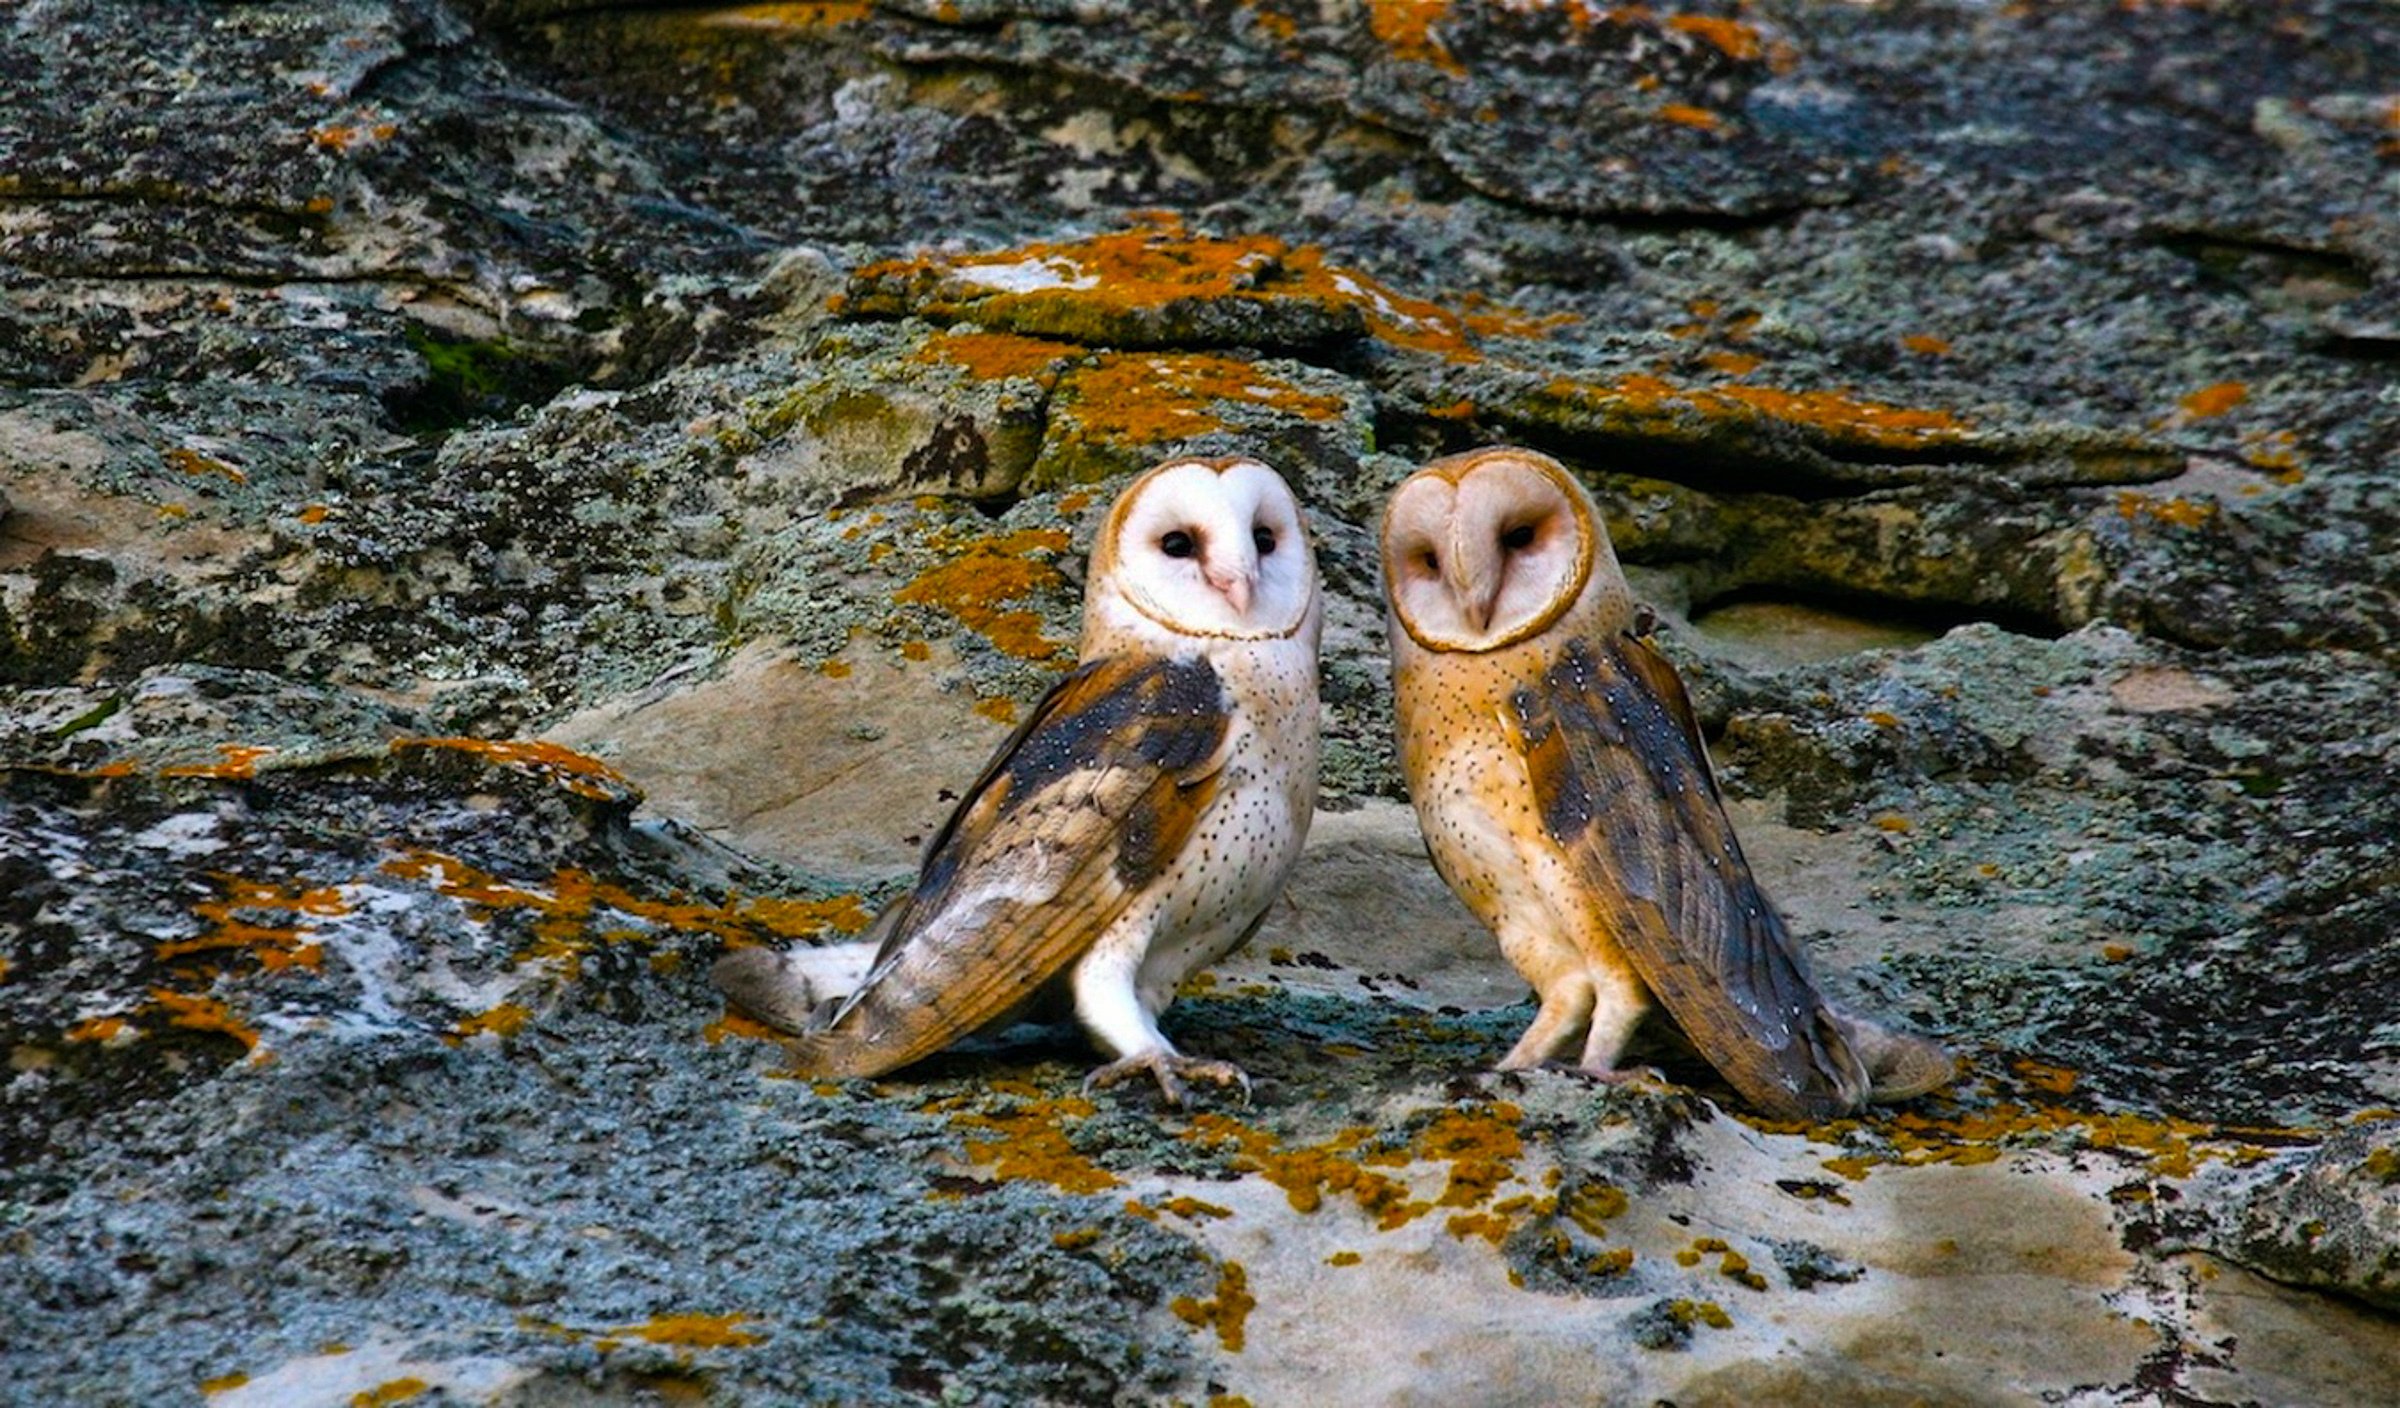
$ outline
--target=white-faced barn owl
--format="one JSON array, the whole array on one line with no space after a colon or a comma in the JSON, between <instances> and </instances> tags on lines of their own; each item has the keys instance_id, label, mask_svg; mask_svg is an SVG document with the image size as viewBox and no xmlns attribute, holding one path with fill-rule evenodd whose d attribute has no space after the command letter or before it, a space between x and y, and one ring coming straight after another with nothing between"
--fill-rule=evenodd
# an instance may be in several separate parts
<instances>
[{"instance_id":1,"label":"white-faced barn owl","mask_svg":"<svg viewBox=\"0 0 2400 1408\"><path fill-rule=\"evenodd\" d=\"M1125 488L1102 523L1089 561L1078 667L1058 683L1000 749L927 849L918 881L853 949L737 950L719 962L714 979L736 1007L790 1033L796 1069L822 1076L878 1076L1064 998L1089 1036L1111 1058L1086 1083L1104 1087L1147 1071L1171 1104L1181 1104L1187 1079L1248 1087L1238 1066L1180 1055L1156 1024L1182 979L1247 941L1298 859L1315 803L1319 747L1317 660L1322 618L1315 561L1297 500L1277 473L1253 459L1182 459L1162 463ZM847 959L864 981L827 983Z\"/></svg>"},{"instance_id":2,"label":"white-faced barn owl","mask_svg":"<svg viewBox=\"0 0 2400 1408\"><path fill-rule=\"evenodd\" d=\"M1636 605L1589 495L1558 463L1535 452L1503 446L1428 464L1393 491L1385 511L1382 545L1402 765L1431 858L1447 883L1493 934L1540 998L1536 1019L1500 1063L1504 1070L1537 1066L1580 1044L1580 1068L1610 1078L1625 1044L1654 999L1749 1104L1779 1118L1823 1118L1935 1088L1950 1079L1953 1064L1938 1047L1836 1010L1815 988L1803 952L1751 876L1721 802L1693 711L1673 667L1635 631Z\"/></svg>"}]
</instances>

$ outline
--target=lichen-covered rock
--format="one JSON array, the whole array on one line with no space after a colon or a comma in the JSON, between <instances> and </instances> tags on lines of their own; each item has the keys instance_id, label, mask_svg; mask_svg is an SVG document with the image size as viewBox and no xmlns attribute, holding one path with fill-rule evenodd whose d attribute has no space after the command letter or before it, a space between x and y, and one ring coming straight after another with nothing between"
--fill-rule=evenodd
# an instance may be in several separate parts
<instances>
[{"instance_id":1,"label":"lichen-covered rock","mask_svg":"<svg viewBox=\"0 0 2400 1408\"><path fill-rule=\"evenodd\" d=\"M2221 1174L2194 1199L2197 1211L2218 1220L2196 1239L2231 1260L2288 1283L2337 1291L2388 1311L2400 1310L2400 1124L2381 1118L2335 1134L2318 1147L2284 1154L2255 1168Z\"/></svg>"},{"instance_id":2,"label":"lichen-covered rock","mask_svg":"<svg viewBox=\"0 0 2400 1408\"><path fill-rule=\"evenodd\" d=\"M0 1378L35 1399L275 1403L636 1397L838 1402L1453 1400L2370 1402L2390 1397L2388 1127L2361 1118L2400 1102L2393 712L2400 599L2389 360L2394 289L2389 8L2357 0L2259 6L1106 4L997 0L592 9L537 0L135 7L55 0L0 19L0 425L0 1293L16 1315ZM813 942L861 927L1003 732L1071 661L1088 539L1124 477L1168 454L1238 452L1277 463L1306 501L1326 586L1324 818L1257 941L1179 996L1169 1030L1254 1074L1256 1102L1181 1113L1079 1090L1090 1055L1075 1032L1003 1032L880 1082L801 1083L704 985L726 945ZM1951 1091L1820 1127L1756 1122L1662 1029L1640 1051L1673 1088L1486 1070L1530 1017L1522 982L1424 864L1394 765L1374 527L1384 494L1424 458L1503 438L1542 445L1589 481L1711 736L1745 852L1840 999L1940 1038L1963 1062Z\"/></svg>"}]
</instances>

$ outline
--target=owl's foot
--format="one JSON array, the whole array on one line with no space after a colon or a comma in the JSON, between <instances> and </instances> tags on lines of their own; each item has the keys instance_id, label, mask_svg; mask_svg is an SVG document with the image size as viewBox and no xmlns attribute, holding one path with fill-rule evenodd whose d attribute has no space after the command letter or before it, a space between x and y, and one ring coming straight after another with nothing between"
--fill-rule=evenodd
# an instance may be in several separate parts
<instances>
[{"instance_id":1,"label":"owl's foot","mask_svg":"<svg viewBox=\"0 0 2400 1408\"><path fill-rule=\"evenodd\" d=\"M1155 1079L1168 1106L1181 1109L1186 1103L1185 1081L1199 1081L1239 1089L1242 1103L1248 1105L1252 1091L1247 1074L1231 1062L1188 1057L1162 1049L1134 1054L1093 1070L1084 1081L1085 1092L1109 1089L1145 1072Z\"/></svg>"}]
</instances>

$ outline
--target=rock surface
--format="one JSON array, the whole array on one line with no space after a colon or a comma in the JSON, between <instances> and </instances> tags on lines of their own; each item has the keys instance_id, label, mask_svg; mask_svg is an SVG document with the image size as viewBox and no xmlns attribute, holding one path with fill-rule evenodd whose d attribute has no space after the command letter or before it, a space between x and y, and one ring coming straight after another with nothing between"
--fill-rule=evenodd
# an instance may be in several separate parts
<instances>
[{"instance_id":1,"label":"rock surface","mask_svg":"<svg viewBox=\"0 0 2400 1408\"><path fill-rule=\"evenodd\" d=\"M0 1380L31 1402L388 1402L2382 1402L2400 1395L2393 1111L2400 1103L2400 416L2392 381L2400 255L2400 19L2367 0L2251 5L1532 5L978 0L681 7L472 0L182 7L37 0L0 21L0 713ZM1006 726L1070 660L1084 548L1123 476L1181 450L1263 454L1301 488L1328 583L1326 813L1266 931L1171 1009L1177 1041L1251 1070L1255 1104L1172 1114L1130 1091L1087 1100L1078 1036L1022 1030L871 1084L781 1079L778 1051L711 1001L704 970L727 944L812 942L861 929ZM1372 530L1383 492L1424 458L1496 439L1535 443L1583 473L1702 710L1750 857L1841 998L1942 1038L1963 1058L1952 1092L1820 1127L1761 1123L1665 1039L1660 1087L1488 1072L1531 1014L1522 986L1424 863L1394 770Z\"/></svg>"}]
</instances>

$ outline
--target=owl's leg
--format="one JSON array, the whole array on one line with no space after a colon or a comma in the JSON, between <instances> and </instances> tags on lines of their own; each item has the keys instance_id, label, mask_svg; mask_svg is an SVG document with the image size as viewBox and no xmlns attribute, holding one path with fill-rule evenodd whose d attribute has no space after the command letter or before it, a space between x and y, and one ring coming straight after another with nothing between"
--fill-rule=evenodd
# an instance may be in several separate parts
<instances>
[{"instance_id":1,"label":"owl's leg","mask_svg":"<svg viewBox=\"0 0 2400 1408\"><path fill-rule=\"evenodd\" d=\"M1108 1089L1144 1072L1154 1078L1169 1106L1180 1107L1186 1103L1185 1081L1203 1081L1239 1089L1246 1103L1251 1092L1247 1075L1233 1063L1188 1057L1177 1052L1159 1029L1154 1016L1141 999L1136 979L1146 944L1114 933L1104 936L1075 968L1071 979L1077 1019L1097 1045L1117 1058L1091 1072L1085 1081L1086 1090Z\"/></svg>"},{"instance_id":2,"label":"owl's leg","mask_svg":"<svg viewBox=\"0 0 2400 1408\"><path fill-rule=\"evenodd\" d=\"M1591 1015L1596 994L1588 978L1580 972L1561 973L1540 993L1540 1004L1532 1024L1497 1065L1500 1070L1532 1069L1556 1058L1568 1047Z\"/></svg>"},{"instance_id":3,"label":"owl's leg","mask_svg":"<svg viewBox=\"0 0 2400 1408\"><path fill-rule=\"evenodd\" d=\"M1579 1069L1604 1081L1656 1077L1645 1070L1620 1071L1616 1064L1650 1004L1647 991L1629 967L1595 962L1587 970L1596 997Z\"/></svg>"}]
</instances>

